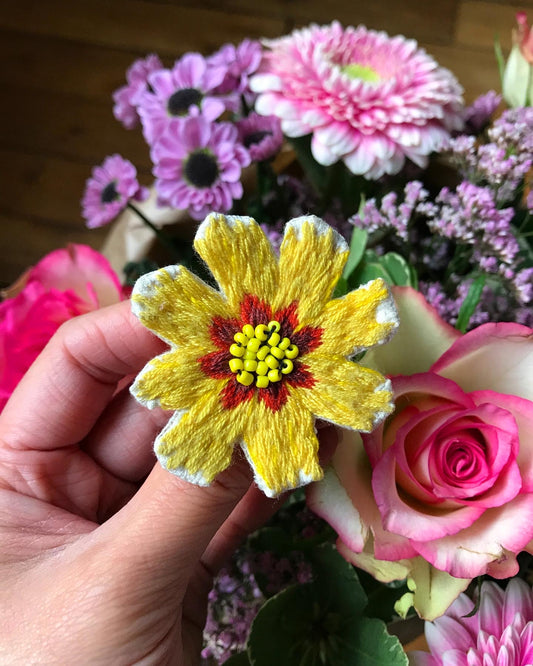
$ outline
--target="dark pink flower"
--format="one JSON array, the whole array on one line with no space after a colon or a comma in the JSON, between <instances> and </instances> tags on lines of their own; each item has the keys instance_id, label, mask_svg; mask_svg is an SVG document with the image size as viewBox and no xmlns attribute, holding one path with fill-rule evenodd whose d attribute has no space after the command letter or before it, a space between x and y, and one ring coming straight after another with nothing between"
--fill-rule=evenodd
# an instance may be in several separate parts
<instances>
[{"instance_id":1,"label":"dark pink flower","mask_svg":"<svg viewBox=\"0 0 533 666\"><path fill-rule=\"evenodd\" d=\"M0 305L0 410L32 363L62 323L76 316L123 300L123 292L119 280L106 258L88 246L72 244L68 248L53 251L27 272L23 277L10 291L10 295Z\"/></svg>"},{"instance_id":2,"label":"dark pink flower","mask_svg":"<svg viewBox=\"0 0 533 666\"><path fill-rule=\"evenodd\" d=\"M124 159L117 153L106 158L101 166L95 167L92 172L92 177L87 180L85 192L82 201L82 214L86 221L87 227L92 228L102 226L114 220L125 207L130 199L141 201L145 200L149 194L148 189L140 186L137 179L137 172L132 163Z\"/></svg>"},{"instance_id":3,"label":"dark pink flower","mask_svg":"<svg viewBox=\"0 0 533 666\"><path fill-rule=\"evenodd\" d=\"M148 76L153 72L163 68L162 63L157 55L151 54L145 58L136 60L126 72L127 85L116 90L113 94L114 105L113 109L113 113L116 119L120 121L128 129L132 129L138 124L139 120L137 109L140 99L142 93L148 90Z\"/></svg>"},{"instance_id":4,"label":"dark pink flower","mask_svg":"<svg viewBox=\"0 0 533 666\"><path fill-rule=\"evenodd\" d=\"M226 73L225 67L210 66L204 57L197 53L188 53L175 63L172 69L162 69L151 74L147 79L152 89L141 95L138 111L142 121L144 137L151 146L159 139L172 120L183 118L191 114L201 114L209 121L215 121L225 110L225 103L213 93L221 83Z\"/></svg>"},{"instance_id":5,"label":"dark pink flower","mask_svg":"<svg viewBox=\"0 0 533 666\"><path fill-rule=\"evenodd\" d=\"M243 189L240 179L242 168L250 164L250 154L238 141L238 130L232 123L212 123L202 116L186 118L169 126L161 138L154 146L151 153L156 177L156 187L161 203L180 209L188 209L190 215L195 219L202 219L210 212L228 212L232 206L233 201L242 197Z\"/></svg>"},{"instance_id":6,"label":"dark pink flower","mask_svg":"<svg viewBox=\"0 0 533 666\"><path fill-rule=\"evenodd\" d=\"M273 158L279 151L283 142L283 135L281 129L281 124L278 118L274 116L261 116L252 112L250 115L237 123L238 130L241 143L248 149L252 161L261 161Z\"/></svg>"}]
</instances>

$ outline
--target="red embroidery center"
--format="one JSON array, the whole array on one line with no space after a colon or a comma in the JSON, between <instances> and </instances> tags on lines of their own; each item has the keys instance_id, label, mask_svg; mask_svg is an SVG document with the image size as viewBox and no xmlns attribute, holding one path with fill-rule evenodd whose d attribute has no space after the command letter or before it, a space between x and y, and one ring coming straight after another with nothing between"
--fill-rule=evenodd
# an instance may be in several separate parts
<instances>
[{"instance_id":1,"label":"red embroidery center","mask_svg":"<svg viewBox=\"0 0 533 666\"><path fill-rule=\"evenodd\" d=\"M241 304L241 320L214 317L210 329L210 336L217 350L200 358L199 362L204 373L212 378L229 379L219 395L224 408L231 409L255 396L274 412L279 410L287 401L291 387L311 388L316 383L305 362L304 355L321 345L322 329L309 326L300 327L297 315L297 301L274 314L270 306L256 296L246 295ZM248 352L248 358L245 358L247 345L254 339ZM264 363L267 356L271 357L267 365L266 374ZM288 355L294 358L287 358L286 350L290 350ZM260 351L263 346L268 349Z\"/></svg>"}]
</instances>

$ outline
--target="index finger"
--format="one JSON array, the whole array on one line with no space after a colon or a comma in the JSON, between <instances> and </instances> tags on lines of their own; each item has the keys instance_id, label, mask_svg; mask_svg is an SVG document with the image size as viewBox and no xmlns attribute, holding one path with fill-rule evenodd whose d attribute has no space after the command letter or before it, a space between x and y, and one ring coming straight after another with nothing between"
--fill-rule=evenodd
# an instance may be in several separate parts
<instances>
[{"instance_id":1,"label":"index finger","mask_svg":"<svg viewBox=\"0 0 533 666\"><path fill-rule=\"evenodd\" d=\"M75 318L63 324L22 379L0 415L0 438L11 447L19 449L57 449L77 444L87 435L115 392L118 382L128 375L136 374L152 357L162 352L166 345L145 328L131 312L130 302L126 301Z\"/></svg>"}]
</instances>

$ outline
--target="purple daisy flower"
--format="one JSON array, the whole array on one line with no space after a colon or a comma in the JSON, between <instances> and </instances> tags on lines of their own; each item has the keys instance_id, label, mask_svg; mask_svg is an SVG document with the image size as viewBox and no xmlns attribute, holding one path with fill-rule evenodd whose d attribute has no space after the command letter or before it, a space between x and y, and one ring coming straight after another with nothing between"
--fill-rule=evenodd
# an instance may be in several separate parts
<instances>
[{"instance_id":1,"label":"purple daisy flower","mask_svg":"<svg viewBox=\"0 0 533 666\"><path fill-rule=\"evenodd\" d=\"M150 54L146 58L136 60L126 72L127 85L116 90L113 94L113 99L115 103L113 109L113 113L116 119L120 121L128 129L132 129L137 125L140 119L137 110L141 94L149 89L148 76L153 72L160 70L164 67L158 56L154 54Z\"/></svg>"},{"instance_id":2,"label":"purple daisy flower","mask_svg":"<svg viewBox=\"0 0 533 666\"><path fill-rule=\"evenodd\" d=\"M237 125L241 143L249 150L252 161L261 161L269 159L276 155L280 150L283 140L283 135L281 129L281 121L275 116L261 116L255 113L251 113L248 117L238 122Z\"/></svg>"},{"instance_id":3,"label":"purple daisy flower","mask_svg":"<svg viewBox=\"0 0 533 666\"><path fill-rule=\"evenodd\" d=\"M251 91L249 85L249 77L256 72L261 62L262 56L262 47L258 41L245 39L237 46L227 44L221 47L218 51L208 58L209 65L225 68L225 75L221 84L217 87L216 92L226 96L226 109L236 112L240 109L240 96L244 95L247 103L251 104L255 96Z\"/></svg>"},{"instance_id":4,"label":"purple daisy flower","mask_svg":"<svg viewBox=\"0 0 533 666\"><path fill-rule=\"evenodd\" d=\"M127 205L129 200L144 201L149 195L148 189L140 186L137 179L137 172L132 163L124 159L117 153L106 158L101 166L96 166L92 171L92 177L87 180L85 191L82 201L82 214L86 221L87 227L92 228L100 227L114 220Z\"/></svg>"},{"instance_id":5,"label":"purple daisy flower","mask_svg":"<svg viewBox=\"0 0 533 666\"><path fill-rule=\"evenodd\" d=\"M209 121L215 121L225 110L224 102L213 94L214 89L221 84L226 72L225 68L212 66L198 53L188 53L175 63L172 69L163 69L152 73L147 79L153 91L146 92L140 97L139 111L146 140L151 146L158 140L173 119L182 118L190 114L197 115L201 114Z\"/></svg>"},{"instance_id":6,"label":"purple daisy flower","mask_svg":"<svg viewBox=\"0 0 533 666\"><path fill-rule=\"evenodd\" d=\"M242 198L243 188L240 180L242 167L248 166L251 160L248 151L238 141L238 132L236 127L229 123L211 123L203 115L187 117L169 125L160 140L153 146L151 155L154 166L153 172L156 177L156 187L161 203L180 209L188 209L189 213L194 219L201 220L211 211L226 212L232 208L233 200Z\"/></svg>"}]
</instances>

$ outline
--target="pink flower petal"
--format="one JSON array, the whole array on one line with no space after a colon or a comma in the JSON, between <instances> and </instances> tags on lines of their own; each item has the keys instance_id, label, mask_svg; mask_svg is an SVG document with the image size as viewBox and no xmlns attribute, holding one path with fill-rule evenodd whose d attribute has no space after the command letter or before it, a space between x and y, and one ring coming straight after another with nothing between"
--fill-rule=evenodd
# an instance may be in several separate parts
<instances>
[{"instance_id":1,"label":"pink flower petal","mask_svg":"<svg viewBox=\"0 0 533 666\"><path fill-rule=\"evenodd\" d=\"M515 554L521 551L533 537L533 496L529 494L521 494L504 506L486 510L474 524L456 534L431 541L417 541L411 538L411 543L418 553L437 568L448 572L453 576L460 578L473 578L486 572L497 578L512 577L518 570Z\"/></svg>"},{"instance_id":2,"label":"pink flower petal","mask_svg":"<svg viewBox=\"0 0 533 666\"><path fill-rule=\"evenodd\" d=\"M433 623L427 623L425 629L425 634L428 645L432 653L442 655L449 650L457 649L464 653L476 643L468 630L463 626L461 622L451 617L443 616Z\"/></svg>"},{"instance_id":3,"label":"pink flower petal","mask_svg":"<svg viewBox=\"0 0 533 666\"><path fill-rule=\"evenodd\" d=\"M447 511L436 508L431 510L423 507L419 509L406 503L400 496L395 481L395 451L389 448L373 471L372 486L377 505L381 515L384 529L388 532L414 540L423 535L428 541L438 539L447 535L452 535L470 526L483 515L484 508L475 506L469 506ZM419 552L417 544L413 544L415 548ZM467 577L458 574L457 577Z\"/></svg>"}]
</instances>

